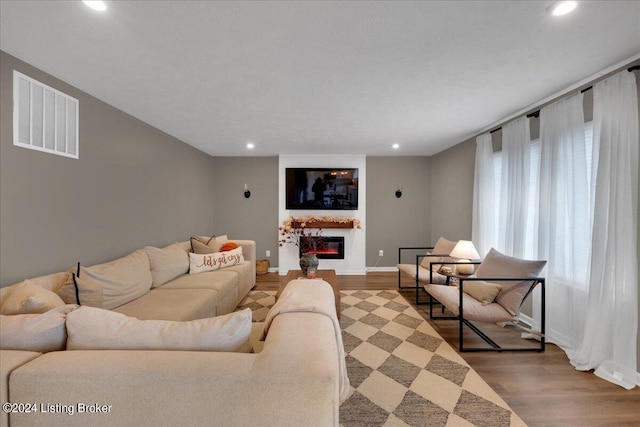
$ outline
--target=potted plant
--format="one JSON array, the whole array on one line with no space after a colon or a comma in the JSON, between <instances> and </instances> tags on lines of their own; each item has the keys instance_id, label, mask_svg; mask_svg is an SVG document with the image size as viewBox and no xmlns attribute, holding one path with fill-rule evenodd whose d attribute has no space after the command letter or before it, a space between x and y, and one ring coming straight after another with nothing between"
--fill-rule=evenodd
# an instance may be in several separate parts
<instances>
[{"instance_id":1,"label":"potted plant","mask_svg":"<svg viewBox=\"0 0 640 427\"><path fill-rule=\"evenodd\" d=\"M302 254L299 262L302 272L309 278L315 278L315 273L318 267L319 263L317 256L317 251L327 246L321 234L322 232L321 228L314 232L304 229L304 223L297 223L295 227L289 221L284 226L279 228L280 234L279 246L291 243L296 245L300 250Z\"/></svg>"}]
</instances>

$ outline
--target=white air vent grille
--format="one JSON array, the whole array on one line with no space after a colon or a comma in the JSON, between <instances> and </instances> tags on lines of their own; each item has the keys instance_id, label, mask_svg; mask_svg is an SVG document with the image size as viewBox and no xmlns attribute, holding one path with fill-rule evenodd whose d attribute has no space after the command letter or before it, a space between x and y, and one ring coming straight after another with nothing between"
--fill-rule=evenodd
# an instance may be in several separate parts
<instances>
[{"instance_id":1,"label":"white air vent grille","mask_svg":"<svg viewBox=\"0 0 640 427\"><path fill-rule=\"evenodd\" d=\"M13 74L14 80L13 84L14 112L13 120L14 128L14 145L78 159L78 128L79 104L78 100L33 79L14 70Z\"/></svg>"}]
</instances>

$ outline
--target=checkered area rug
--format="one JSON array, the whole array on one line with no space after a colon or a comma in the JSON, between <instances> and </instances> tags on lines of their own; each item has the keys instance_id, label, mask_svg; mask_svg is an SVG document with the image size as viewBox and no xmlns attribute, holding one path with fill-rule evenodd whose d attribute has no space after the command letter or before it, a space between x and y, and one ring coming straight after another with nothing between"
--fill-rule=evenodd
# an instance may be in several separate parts
<instances>
[{"instance_id":1,"label":"checkered area rug","mask_svg":"<svg viewBox=\"0 0 640 427\"><path fill-rule=\"evenodd\" d=\"M497 394L421 316L397 291L353 291L341 291L341 324L345 349L347 368L352 390L350 397L340 406L340 425L344 427L361 426L409 426L452 427L476 426L480 427L521 426L526 425ZM275 291L252 291L238 308L252 308L255 321L262 321L273 304Z\"/></svg>"}]
</instances>

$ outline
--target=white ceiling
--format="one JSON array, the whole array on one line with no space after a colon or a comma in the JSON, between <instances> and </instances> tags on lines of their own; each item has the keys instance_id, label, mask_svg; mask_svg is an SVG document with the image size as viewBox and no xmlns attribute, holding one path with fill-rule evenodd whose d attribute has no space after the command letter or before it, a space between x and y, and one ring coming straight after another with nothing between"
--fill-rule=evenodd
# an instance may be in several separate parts
<instances>
[{"instance_id":1,"label":"white ceiling","mask_svg":"<svg viewBox=\"0 0 640 427\"><path fill-rule=\"evenodd\" d=\"M101 13L88 9L79 1L4 1L0 2L0 45L1 49L212 155L336 154L399 155L431 155L464 140L492 124L618 62L637 57L640 52L640 1L583 1L571 15L556 19L544 13L550 1L308 2L130 1L108 1L108 12ZM251 153L244 146L250 141L257 146ZM395 141L402 146L398 151L390 148Z\"/></svg>"}]
</instances>

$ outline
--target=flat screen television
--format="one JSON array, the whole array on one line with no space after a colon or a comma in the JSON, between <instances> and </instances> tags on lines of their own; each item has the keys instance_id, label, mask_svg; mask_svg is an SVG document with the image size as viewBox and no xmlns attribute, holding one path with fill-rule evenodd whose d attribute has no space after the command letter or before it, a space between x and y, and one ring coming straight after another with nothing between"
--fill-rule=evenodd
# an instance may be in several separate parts
<instances>
[{"instance_id":1,"label":"flat screen television","mask_svg":"<svg viewBox=\"0 0 640 427\"><path fill-rule=\"evenodd\" d=\"M358 168L286 168L286 209L327 210L358 210Z\"/></svg>"}]
</instances>

